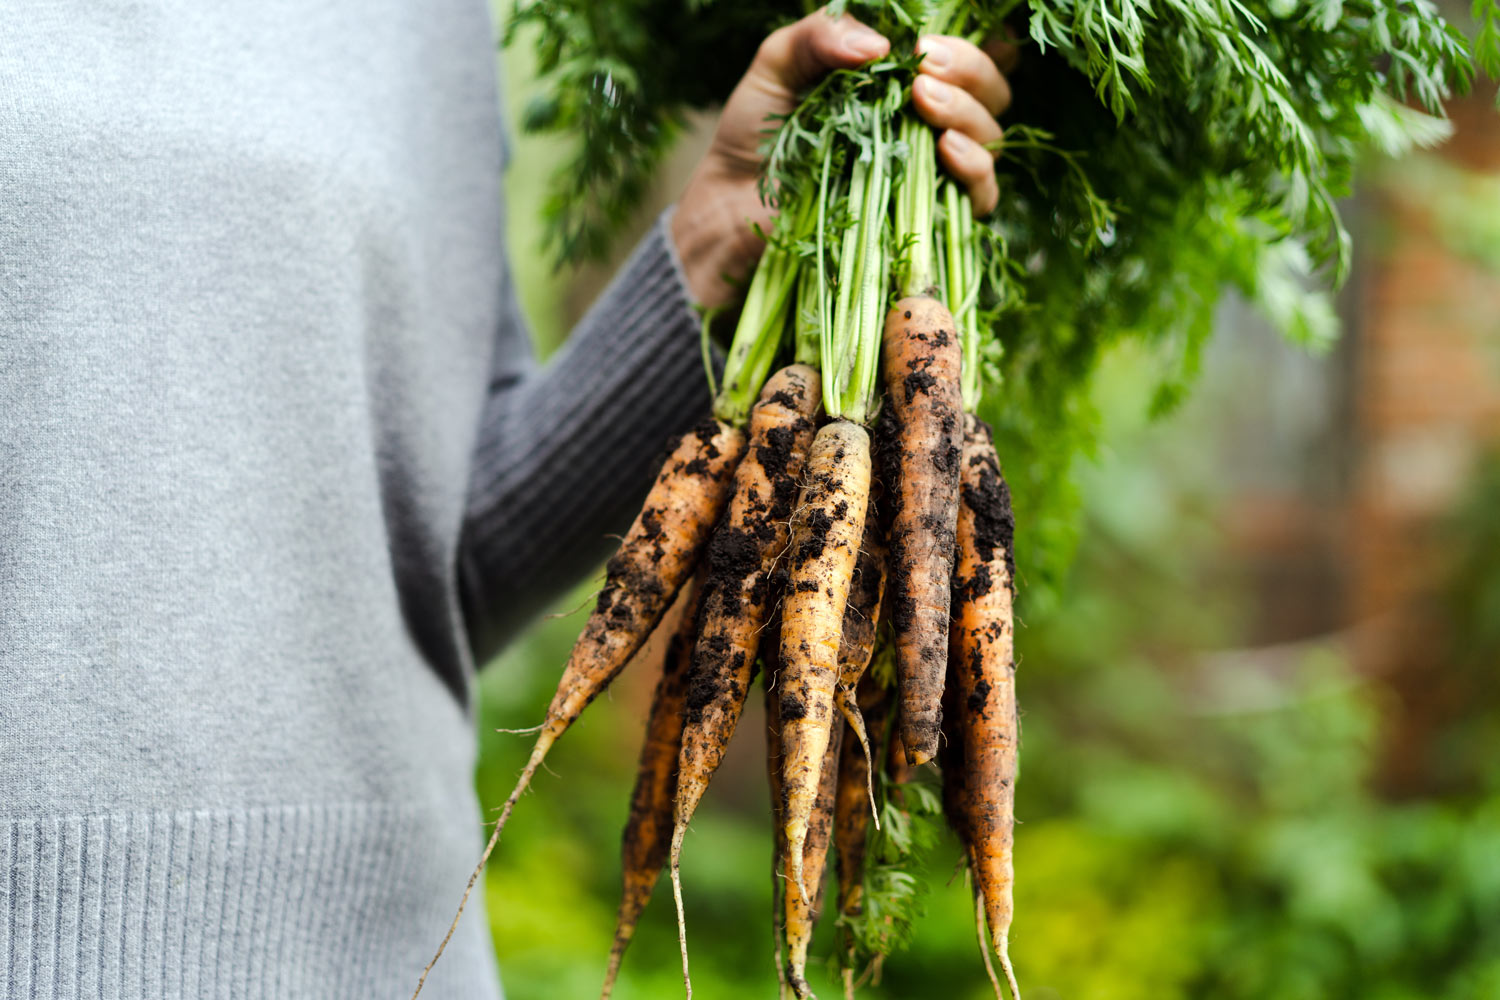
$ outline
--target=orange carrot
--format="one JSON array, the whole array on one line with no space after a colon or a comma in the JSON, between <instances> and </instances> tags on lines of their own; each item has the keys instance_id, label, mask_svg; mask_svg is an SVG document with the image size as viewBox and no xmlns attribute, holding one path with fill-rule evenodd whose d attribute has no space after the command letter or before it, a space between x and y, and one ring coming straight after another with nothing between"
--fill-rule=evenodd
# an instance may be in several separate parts
<instances>
[{"instance_id":1,"label":"orange carrot","mask_svg":"<svg viewBox=\"0 0 1500 1000\"><path fill-rule=\"evenodd\" d=\"M971 875L975 871L972 814L976 801L967 768L963 732L965 713L959 699L959 683L956 673L956 660L950 658L943 700L942 738L938 756L941 769L941 788L944 814L964 850L964 862ZM983 897L977 879L973 884L977 938L985 968L997 1000L1005 999L990 956L990 944L986 937ZM959 632L956 628L950 632L950 641L954 641Z\"/></svg>"},{"instance_id":2,"label":"orange carrot","mask_svg":"<svg viewBox=\"0 0 1500 1000\"><path fill-rule=\"evenodd\" d=\"M899 686L899 730L910 763L919 764L932 759L937 749L941 717L940 703L947 652L950 588L958 493L958 461L961 443L960 342L952 316L937 300L922 295L901 299L887 315L881 352L887 402L882 427L882 468L891 491L890 572L890 619L894 632Z\"/></svg>"},{"instance_id":3,"label":"orange carrot","mask_svg":"<svg viewBox=\"0 0 1500 1000\"><path fill-rule=\"evenodd\" d=\"M962 502L957 531L957 566L953 581L953 630L950 649L955 702L962 719L956 728L962 737L963 785L958 791L962 819L959 832L967 841L975 882L982 896L991 940L1015 1000L1020 999L1008 952L1008 934L1012 919L1014 786L1018 771L1019 725L1016 700L1013 620L1014 570L1012 551L1014 525L1009 493L1001 474L989 428L972 415L967 415L962 460Z\"/></svg>"},{"instance_id":4,"label":"orange carrot","mask_svg":"<svg viewBox=\"0 0 1500 1000\"><path fill-rule=\"evenodd\" d=\"M778 998L785 998L787 987L785 969L782 960L785 925L782 873L786 857L786 841L782 818L782 752L780 714L779 665L780 619L776 615L767 631L761 647L765 670L766 755L773 824L772 885L772 929L774 960L779 985Z\"/></svg>"},{"instance_id":5,"label":"orange carrot","mask_svg":"<svg viewBox=\"0 0 1500 1000\"><path fill-rule=\"evenodd\" d=\"M787 839L787 874L805 901L810 899L803 878L804 848L832 726L843 616L861 537L870 481L869 437L861 426L839 419L822 428L813 442L807 465L807 478L792 527L789 574L782 611L780 701L783 749L783 822Z\"/></svg>"},{"instance_id":6,"label":"orange carrot","mask_svg":"<svg viewBox=\"0 0 1500 1000\"><path fill-rule=\"evenodd\" d=\"M606 581L594 610L570 656L531 755L515 787L505 803L488 842L468 882L449 930L422 974L413 995L414 1000L454 932L468 898L498 840L513 807L556 741L629 661L648 637L697 563L705 541L728 500L733 472L745 447L742 432L716 420L707 420L678 440L657 477L640 512L614 557L607 564Z\"/></svg>"},{"instance_id":7,"label":"orange carrot","mask_svg":"<svg viewBox=\"0 0 1500 1000\"><path fill-rule=\"evenodd\" d=\"M787 946L787 977L796 996L800 998L812 997L812 993L806 978L806 962L815 924L821 910L827 853L833 826L839 767L841 738L845 727L841 725L834 729L825 751L805 845L803 877L812 888L811 896L806 896L789 880L782 883Z\"/></svg>"},{"instance_id":8,"label":"orange carrot","mask_svg":"<svg viewBox=\"0 0 1500 1000\"><path fill-rule=\"evenodd\" d=\"M742 712L755 664L757 649L774 594L769 575L787 546L788 524L798 493L798 483L815 428L813 419L821 400L819 372L805 365L791 365L768 379L750 415L748 448L735 473L734 490L728 510L708 546L706 573L685 705L685 723L682 731L670 857L686 988L691 996L680 875L680 857L686 829L730 740Z\"/></svg>"},{"instance_id":9,"label":"orange carrot","mask_svg":"<svg viewBox=\"0 0 1500 1000\"><path fill-rule=\"evenodd\" d=\"M661 676L654 691L628 817L622 837L622 895L601 1000L609 1000L623 957L667 857L673 804L677 782L677 760L682 734L684 705L702 581L702 573L684 598L685 608L665 652Z\"/></svg>"}]
</instances>

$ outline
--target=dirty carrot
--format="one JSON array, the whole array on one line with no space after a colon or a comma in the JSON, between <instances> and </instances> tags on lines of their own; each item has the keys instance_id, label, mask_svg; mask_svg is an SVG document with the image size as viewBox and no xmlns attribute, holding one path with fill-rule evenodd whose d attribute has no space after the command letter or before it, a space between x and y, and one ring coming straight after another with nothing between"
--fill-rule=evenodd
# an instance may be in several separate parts
<instances>
[{"instance_id":1,"label":"dirty carrot","mask_svg":"<svg viewBox=\"0 0 1500 1000\"><path fill-rule=\"evenodd\" d=\"M687 981L686 924L681 904L680 859L685 832L734 732L744 707L763 627L774 598L771 571L786 549L789 520L798 496L800 475L815 431L814 420L821 397L818 372L806 365L791 365L768 379L750 416L748 448L736 471L729 508L708 546L706 573L685 703L670 853L674 896L678 903L679 936Z\"/></svg>"},{"instance_id":2,"label":"dirty carrot","mask_svg":"<svg viewBox=\"0 0 1500 1000\"><path fill-rule=\"evenodd\" d=\"M959 833L967 840L974 879L982 896L990 938L1015 1000L1019 995L1008 952L1008 934L1012 919L1014 787L1018 771L1019 725L1016 700L1013 619L1014 582L1013 545L1014 524L1009 492L1002 477L989 428L971 414L966 415L962 460L962 501L957 530L958 553L953 585L952 677L958 709L965 779L961 794Z\"/></svg>"},{"instance_id":3,"label":"dirty carrot","mask_svg":"<svg viewBox=\"0 0 1500 1000\"><path fill-rule=\"evenodd\" d=\"M516 803L554 743L623 668L648 637L699 560L699 554L728 499L734 470L744 449L743 432L712 418L681 437L669 454L638 515L606 569L606 581L595 608L572 651L530 757L512 793L508 797L476 867L469 880L447 933L419 979L413 1000L453 934L468 898Z\"/></svg>"},{"instance_id":4,"label":"dirty carrot","mask_svg":"<svg viewBox=\"0 0 1500 1000\"><path fill-rule=\"evenodd\" d=\"M848 186L843 191L844 214L834 211L832 176L832 145L823 154L813 226L819 251L807 277L816 272L818 288L806 304L815 312L824 406L830 421L818 433L809 456L807 480L793 521L788 582L783 603L781 701L783 760L783 824L787 838L786 874L805 902L809 899L803 876L804 851L824 754L833 735L834 695L839 679L839 651L852 574L862 539L871 478L870 440L865 426L874 415L886 272L889 261L886 202L892 185L894 145L884 113L858 112L867 118L870 145L851 162ZM839 238L838 278L832 290L827 282L829 220L843 214L852 220ZM901 100L899 86L886 90L892 107Z\"/></svg>"},{"instance_id":5,"label":"dirty carrot","mask_svg":"<svg viewBox=\"0 0 1500 1000\"><path fill-rule=\"evenodd\" d=\"M811 887L811 894L806 896L789 880L783 882L783 901L787 950L787 978L797 998L813 997L812 991L806 980L806 963L814 929L822 904L824 877L828 848L834 823L835 802L837 791L841 738L846 726L834 727L823 758L805 846L803 877Z\"/></svg>"},{"instance_id":6,"label":"dirty carrot","mask_svg":"<svg viewBox=\"0 0 1500 1000\"><path fill-rule=\"evenodd\" d=\"M964 851L964 865L972 878L975 871L972 815L976 795L967 767L962 729L965 724L965 712L960 702L955 660L950 660L943 700L942 739L937 759L941 769L941 786L943 813ZM976 934L986 972L997 1000L1005 999L990 956L990 943L986 936L983 895L976 879L972 886L976 920ZM956 628L949 636L958 634Z\"/></svg>"},{"instance_id":7,"label":"dirty carrot","mask_svg":"<svg viewBox=\"0 0 1500 1000\"><path fill-rule=\"evenodd\" d=\"M785 921L782 889L786 852L786 841L782 818L782 756L780 714L779 666L780 616L773 619L761 647L765 673L766 756L772 815L773 843L771 878L773 960L778 980L778 997L784 999L787 989L783 952Z\"/></svg>"},{"instance_id":8,"label":"dirty carrot","mask_svg":"<svg viewBox=\"0 0 1500 1000\"><path fill-rule=\"evenodd\" d=\"M677 782L677 761L683 726L683 711L693 644L697 629L698 596L702 589L702 572L684 598L683 614L666 649L660 677L654 691L628 817L622 837L622 894L601 1000L610 998L623 956L631 940L641 914L649 900L668 852L670 823Z\"/></svg>"},{"instance_id":9,"label":"dirty carrot","mask_svg":"<svg viewBox=\"0 0 1500 1000\"><path fill-rule=\"evenodd\" d=\"M859 424L838 419L819 430L808 457L806 480L792 526L789 573L783 603L779 678L783 752L783 822L787 839L787 875L805 899L809 898L803 878L804 849L825 753L831 736L843 615L847 603L851 576L857 558L870 485L869 436Z\"/></svg>"},{"instance_id":10,"label":"dirty carrot","mask_svg":"<svg viewBox=\"0 0 1500 1000\"><path fill-rule=\"evenodd\" d=\"M931 760L936 753L941 719L940 703L946 659L951 573L958 490L958 460L961 442L960 344L952 317L937 300L920 295L901 299L888 314L882 346L887 405L882 426L882 464L891 498L889 613L895 644L899 685L899 729L909 760L916 765Z\"/></svg>"}]
</instances>

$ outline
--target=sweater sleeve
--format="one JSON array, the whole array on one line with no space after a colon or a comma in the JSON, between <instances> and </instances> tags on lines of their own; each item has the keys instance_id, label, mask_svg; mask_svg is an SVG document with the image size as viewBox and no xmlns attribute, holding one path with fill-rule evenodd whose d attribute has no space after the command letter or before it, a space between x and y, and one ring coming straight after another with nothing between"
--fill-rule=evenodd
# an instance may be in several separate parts
<instances>
[{"instance_id":1,"label":"sweater sleeve","mask_svg":"<svg viewBox=\"0 0 1500 1000\"><path fill-rule=\"evenodd\" d=\"M671 209L664 213L556 355L542 366L527 356L498 365L491 382L479 433L458 565L471 646L481 664L564 589L608 557L644 497L668 436L686 429L709 412L711 401L704 377L698 318L693 310L668 229Z\"/></svg>"}]
</instances>

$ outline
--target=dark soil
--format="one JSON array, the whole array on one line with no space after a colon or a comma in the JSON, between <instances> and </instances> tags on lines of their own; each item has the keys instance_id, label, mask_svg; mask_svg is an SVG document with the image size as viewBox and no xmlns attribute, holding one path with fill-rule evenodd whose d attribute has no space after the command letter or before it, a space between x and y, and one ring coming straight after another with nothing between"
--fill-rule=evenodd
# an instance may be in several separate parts
<instances>
[{"instance_id":1,"label":"dark soil","mask_svg":"<svg viewBox=\"0 0 1500 1000\"><path fill-rule=\"evenodd\" d=\"M771 428L766 434L763 442L756 446L756 458L769 480L775 481L779 477L786 475L788 464L794 454L800 428L796 426L784 426ZM804 420L799 423L811 423Z\"/></svg>"},{"instance_id":2,"label":"dark soil","mask_svg":"<svg viewBox=\"0 0 1500 1000\"><path fill-rule=\"evenodd\" d=\"M906 404L911 404L917 393L925 393L937 383L937 379L925 370L912 372L904 378L902 383Z\"/></svg>"},{"instance_id":3,"label":"dark soil","mask_svg":"<svg viewBox=\"0 0 1500 1000\"><path fill-rule=\"evenodd\" d=\"M982 715L991 686L988 681L980 679L967 699L967 708L969 712Z\"/></svg>"},{"instance_id":4,"label":"dark soil","mask_svg":"<svg viewBox=\"0 0 1500 1000\"><path fill-rule=\"evenodd\" d=\"M810 510L804 522L804 532L796 556L797 560L802 563L820 558L826 545L828 532L832 529L834 522L828 512L815 508Z\"/></svg>"},{"instance_id":5,"label":"dark soil","mask_svg":"<svg viewBox=\"0 0 1500 1000\"><path fill-rule=\"evenodd\" d=\"M984 452L969 458L971 469L978 468L978 483L966 482L962 497L963 502L973 513L975 525L975 543L982 561L992 563L997 549L1003 552L1009 576L1009 585L1014 588L1015 572L1013 550L1015 524L1010 491L1004 479L994 450L991 429L977 418L973 418L974 432L982 436ZM977 593L987 593L988 588ZM972 479L972 472L965 479Z\"/></svg>"},{"instance_id":6,"label":"dark soil","mask_svg":"<svg viewBox=\"0 0 1500 1000\"><path fill-rule=\"evenodd\" d=\"M769 397L765 402L782 406L794 411L801 409L802 398L789 390L780 390Z\"/></svg>"},{"instance_id":7,"label":"dark soil","mask_svg":"<svg viewBox=\"0 0 1500 1000\"><path fill-rule=\"evenodd\" d=\"M737 529L724 524L715 533L710 543L708 554L708 568L705 586L713 592L738 591L743 581L762 567L763 547L756 525Z\"/></svg>"},{"instance_id":8,"label":"dark soil","mask_svg":"<svg viewBox=\"0 0 1500 1000\"><path fill-rule=\"evenodd\" d=\"M717 458L721 455L715 441L721 431L721 426L715 419L707 418L693 428L692 433L696 435L705 449L704 454L709 458Z\"/></svg>"}]
</instances>

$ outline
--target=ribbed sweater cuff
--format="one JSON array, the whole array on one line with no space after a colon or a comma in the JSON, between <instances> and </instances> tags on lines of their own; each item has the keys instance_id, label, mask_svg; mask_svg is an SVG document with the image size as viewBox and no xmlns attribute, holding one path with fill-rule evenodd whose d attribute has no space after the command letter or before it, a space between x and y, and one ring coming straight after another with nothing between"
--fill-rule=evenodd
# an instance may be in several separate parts
<instances>
[{"instance_id":1,"label":"ribbed sweater cuff","mask_svg":"<svg viewBox=\"0 0 1500 1000\"><path fill-rule=\"evenodd\" d=\"M290 1000L348 1000L407 995L451 916L453 900L446 890L461 885L471 845L432 844L420 805L340 804L0 819L0 995L9 1000ZM428 985L435 1000L496 1000L493 962L481 900L475 900Z\"/></svg>"},{"instance_id":2,"label":"ribbed sweater cuff","mask_svg":"<svg viewBox=\"0 0 1500 1000\"><path fill-rule=\"evenodd\" d=\"M643 498L668 437L683 430L708 413L711 403L702 364L699 325L669 231L671 209L662 216L550 364L493 389L484 414L470 495L460 570L473 645L481 662L559 592L605 558Z\"/></svg>"}]
</instances>

